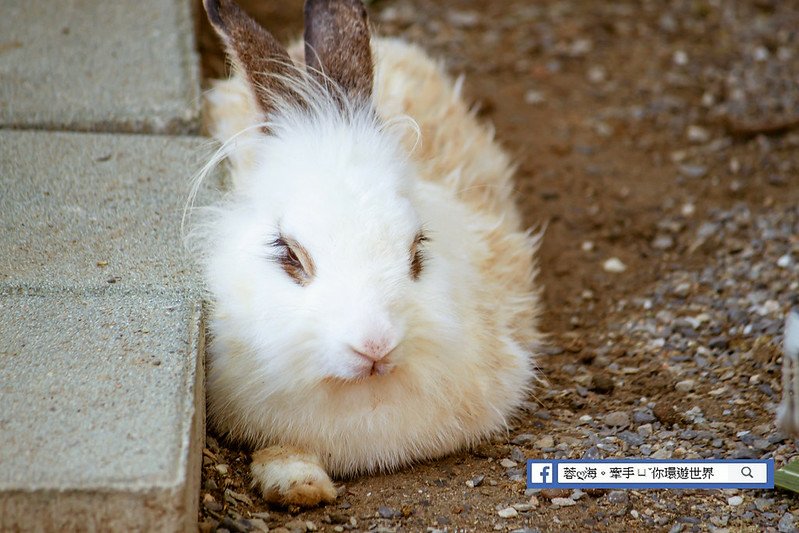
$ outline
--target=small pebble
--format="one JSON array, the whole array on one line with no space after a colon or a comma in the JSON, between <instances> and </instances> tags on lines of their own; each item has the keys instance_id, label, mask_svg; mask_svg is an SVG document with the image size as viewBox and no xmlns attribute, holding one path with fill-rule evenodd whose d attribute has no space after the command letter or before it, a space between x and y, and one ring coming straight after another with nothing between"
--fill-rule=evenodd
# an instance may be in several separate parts
<instances>
[{"instance_id":1,"label":"small pebble","mask_svg":"<svg viewBox=\"0 0 799 533\"><path fill-rule=\"evenodd\" d=\"M553 498L551 501L553 505L561 507L571 506L576 505L576 501L570 498L565 498L559 497L557 498Z\"/></svg>"},{"instance_id":2,"label":"small pebble","mask_svg":"<svg viewBox=\"0 0 799 533\"><path fill-rule=\"evenodd\" d=\"M203 506L207 509L211 511L218 512L222 510L223 509L223 505L211 499L212 500L204 500L203 502ZM209 496L211 495L206 495Z\"/></svg>"},{"instance_id":3,"label":"small pebble","mask_svg":"<svg viewBox=\"0 0 799 533\"><path fill-rule=\"evenodd\" d=\"M700 126L696 125L690 125L686 130L686 136L689 142L698 144L707 143L710 139L710 134L708 130Z\"/></svg>"},{"instance_id":4,"label":"small pebble","mask_svg":"<svg viewBox=\"0 0 799 533\"><path fill-rule=\"evenodd\" d=\"M591 446L582 454L581 459L602 459L603 455L598 447L599 446Z\"/></svg>"},{"instance_id":5,"label":"small pebble","mask_svg":"<svg viewBox=\"0 0 799 533\"><path fill-rule=\"evenodd\" d=\"M603 269L608 272L613 273L621 273L626 271L627 267L618 257L612 257L603 262Z\"/></svg>"},{"instance_id":6,"label":"small pebble","mask_svg":"<svg viewBox=\"0 0 799 533\"><path fill-rule=\"evenodd\" d=\"M513 439L510 443L517 445L526 445L535 442L535 436L531 434L520 434Z\"/></svg>"},{"instance_id":7,"label":"small pebble","mask_svg":"<svg viewBox=\"0 0 799 533\"><path fill-rule=\"evenodd\" d=\"M587 73L588 80L592 83L600 83L604 82L607 78L607 72L603 66L595 65L590 67Z\"/></svg>"},{"instance_id":8,"label":"small pebble","mask_svg":"<svg viewBox=\"0 0 799 533\"><path fill-rule=\"evenodd\" d=\"M603 421L606 425L616 427L627 427L630 423L630 418L629 414L623 411L616 411L608 414L604 417Z\"/></svg>"},{"instance_id":9,"label":"small pebble","mask_svg":"<svg viewBox=\"0 0 799 533\"><path fill-rule=\"evenodd\" d=\"M554 446L554 438L550 435L543 435L542 438L535 442L534 446L538 449L551 448Z\"/></svg>"},{"instance_id":10,"label":"small pebble","mask_svg":"<svg viewBox=\"0 0 799 533\"><path fill-rule=\"evenodd\" d=\"M517 464L526 462L526 457L523 451L519 447L515 447L511 450L510 459L516 462Z\"/></svg>"},{"instance_id":11,"label":"small pebble","mask_svg":"<svg viewBox=\"0 0 799 533\"><path fill-rule=\"evenodd\" d=\"M668 250L674 247L674 239L669 235L661 234L654 238L651 244L652 247L659 250Z\"/></svg>"},{"instance_id":12,"label":"small pebble","mask_svg":"<svg viewBox=\"0 0 799 533\"><path fill-rule=\"evenodd\" d=\"M766 512L774 503L774 499L764 498L755 498L755 505L758 511L762 512Z\"/></svg>"},{"instance_id":13,"label":"small pebble","mask_svg":"<svg viewBox=\"0 0 799 533\"><path fill-rule=\"evenodd\" d=\"M237 501L244 503L247 505L252 506L253 504L252 500L246 495L235 492L230 489L225 489L225 499L231 503L235 503Z\"/></svg>"},{"instance_id":14,"label":"small pebble","mask_svg":"<svg viewBox=\"0 0 799 533\"><path fill-rule=\"evenodd\" d=\"M631 446L639 446L644 443L644 439L641 435L632 432L628 430L626 430L618 434L618 438L622 440Z\"/></svg>"},{"instance_id":15,"label":"small pebble","mask_svg":"<svg viewBox=\"0 0 799 533\"><path fill-rule=\"evenodd\" d=\"M624 490L612 490L607 494L606 498L610 503L617 504L626 504L629 498L627 492Z\"/></svg>"},{"instance_id":16,"label":"small pebble","mask_svg":"<svg viewBox=\"0 0 799 533\"><path fill-rule=\"evenodd\" d=\"M673 288L672 294L680 298L685 298L690 294L691 286L689 283L680 283Z\"/></svg>"},{"instance_id":17,"label":"small pebble","mask_svg":"<svg viewBox=\"0 0 799 533\"><path fill-rule=\"evenodd\" d=\"M536 105L543 104L546 100L545 95L540 91L530 89L526 92L524 96L525 103L532 105Z\"/></svg>"},{"instance_id":18,"label":"small pebble","mask_svg":"<svg viewBox=\"0 0 799 533\"><path fill-rule=\"evenodd\" d=\"M789 512L785 512L780 519L778 524L778 528L781 533L793 533L797 530L794 524L794 515Z\"/></svg>"},{"instance_id":19,"label":"small pebble","mask_svg":"<svg viewBox=\"0 0 799 533\"><path fill-rule=\"evenodd\" d=\"M518 511L512 507L508 507L498 511L498 515L502 518L512 518L518 516Z\"/></svg>"},{"instance_id":20,"label":"small pebble","mask_svg":"<svg viewBox=\"0 0 799 533\"><path fill-rule=\"evenodd\" d=\"M394 509L384 506L379 506L377 511L380 517L384 518L389 519L395 516L396 512Z\"/></svg>"},{"instance_id":21,"label":"small pebble","mask_svg":"<svg viewBox=\"0 0 799 533\"><path fill-rule=\"evenodd\" d=\"M673 455L672 451L665 448L661 448L650 455L654 459L670 459Z\"/></svg>"},{"instance_id":22,"label":"small pebble","mask_svg":"<svg viewBox=\"0 0 799 533\"><path fill-rule=\"evenodd\" d=\"M307 524L304 520L297 519L288 522L284 524L284 527L292 533L297 532L304 532L308 531Z\"/></svg>"},{"instance_id":23,"label":"small pebble","mask_svg":"<svg viewBox=\"0 0 799 533\"><path fill-rule=\"evenodd\" d=\"M481 19L481 15L475 11L462 11L452 10L447 15L448 22L452 25L459 28L473 28L478 25Z\"/></svg>"},{"instance_id":24,"label":"small pebble","mask_svg":"<svg viewBox=\"0 0 799 533\"><path fill-rule=\"evenodd\" d=\"M478 487L482 484L485 478L485 476L483 475L479 475L471 479L466 482L467 486L472 487L470 488Z\"/></svg>"},{"instance_id":25,"label":"small pebble","mask_svg":"<svg viewBox=\"0 0 799 533\"><path fill-rule=\"evenodd\" d=\"M707 167L699 165L681 165L678 167L680 174L681 174L689 178L694 178L696 179L704 177L708 171Z\"/></svg>"},{"instance_id":26,"label":"small pebble","mask_svg":"<svg viewBox=\"0 0 799 533\"><path fill-rule=\"evenodd\" d=\"M732 506L738 506L742 504L744 499L740 496L736 496L729 497L727 501L729 505Z\"/></svg>"},{"instance_id":27,"label":"small pebble","mask_svg":"<svg viewBox=\"0 0 799 533\"><path fill-rule=\"evenodd\" d=\"M654 422L656 419L647 408L647 410L639 410L641 409L633 411L633 422L637 424L644 424Z\"/></svg>"}]
</instances>

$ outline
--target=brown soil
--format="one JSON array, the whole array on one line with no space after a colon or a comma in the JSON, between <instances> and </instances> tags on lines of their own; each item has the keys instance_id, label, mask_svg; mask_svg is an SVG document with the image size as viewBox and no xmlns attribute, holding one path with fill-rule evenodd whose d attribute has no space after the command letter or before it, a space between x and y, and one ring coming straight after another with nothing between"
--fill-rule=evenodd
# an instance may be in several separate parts
<instances>
[{"instance_id":1,"label":"brown soil","mask_svg":"<svg viewBox=\"0 0 799 533\"><path fill-rule=\"evenodd\" d=\"M779 149L763 156L764 137L730 135L725 123L704 110L702 100L706 89L689 73L686 83L668 82L675 69L674 51L683 50L693 63L724 65L729 59L730 36L707 2L658 2L526 1L483 2L463 0L384 0L369 5L373 23L381 34L401 35L420 44L447 63L452 73L465 73L468 97L480 106L482 117L495 125L498 138L518 162L519 203L529 225L546 224L546 235L539 255L546 310L543 327L563 352L539 357L540 370L548 381L509 435L471 451L387 475L346 480L337 504L304 512L269 508L249 486L247 453L223 445L207 454L202 493L227 506L222 490L227 487L251 497L253 505L237 502L237 512L246 518L253 512L269 511L268 525L274 528L296 519L313 521L319 530L331 530L340 518L356 517L357 529L381 526L419 532L429 527L483 531L511 529L629 531L645 527L630 511L644 512L654 491L634 491L628 504L611 504L599 492L586 495L574 507L555 508L540 494L538 508L511 520L499 519L496 508L530 500L523 483L511 481L497 462L512 451L508 441L520 432L583 440L573 421L584 413L597 418L616 410L630 411L644 396L663 405L699 406L712 415L720 407L702 399L687 405L664 370L665 363L637 353L631 340L609 336L609 325L630 319L618 303L646 296L667 273L696 270L713 258L701 248L691 252L687 240L710 210L744 201L755 211L797 204L799 189L768 178L780 164L799 169L795 150ZM242 6L282 41L301 33L302 1L241 0ZM590 391L584 397L575 393L574 366L596 375L606 371L592 364L598 346L612 344L608 356L622 367L639 368L633 379L609 392ZM729 143L702 156L706 177L684 177L678 169L679 152L696 146L686 136L686 128L694 123L706 129L712 139L729 139ZM666 531L680 517L696 516L693 505L727 499L720 491L673 491L657 493ZM199 35L205 79L224 76L224 59L216 39L203 18ZM682 222L673 247L663 251L652 244L666 218ZM665 95L685 104L634 119L622 112L637 105L647 109ZM676 12L685 7L698 26L684 24L678 32L663 31L662 14ZM615 255L628 266L624 273L606 273L601 262ZM200 515L207 529L225 512L205 510ZM762 404L746 405L764 422L773 417ZM376 512L381 505L399 512L395 518L383 519ZM521 447L527 458L548 456L531 445ZM469 489L465 481L484 474L483 485ZM695 215L680 215L683 204L694 204ZM751 10L770 9L771 2L752 2ZM225 462L231 469L224 477L214 467ZM580 39L591 40L589 52L579 50ZM543 103L527 103L536 96L531 90L543 95ZM453 17L452 13L477 13L478 17ZM780 143L782 131L764 142ZM540 13L528 17L531 4ZM729 169L733 158L741 170Z\"/></svg>"}]
</instances>

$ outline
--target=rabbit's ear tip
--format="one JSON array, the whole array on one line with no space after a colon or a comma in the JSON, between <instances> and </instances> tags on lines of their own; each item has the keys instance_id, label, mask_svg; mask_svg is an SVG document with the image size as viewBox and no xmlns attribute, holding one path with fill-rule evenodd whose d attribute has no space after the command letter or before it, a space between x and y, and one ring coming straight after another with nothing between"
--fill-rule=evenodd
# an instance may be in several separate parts
<instances>
[{"instance_id":1,"label":"rabbit's ear tip","mask_svg":"<svg viewBox=\"0 0 799 533\"><path fill-rule=\"evenodd\" d=\"M288 80L295 77L294 66L285 48L266 30L248 15L232 0L202 0L209 20L224 44L228 54L238 71L244 74L251 92L261 111L267 115L275 111L278 98L284 96L288 100L297 100Z\"/></svg>"},{"instance_id":2,"label":"rabbit's ear tip","mask_svg":"<svg viewBox=\"0 0 799 533\"><path fill-rule=\"evenodd\" d=\"M220 28L224 27L224 23L220 14L220 5L219 0L203 0L203 4L208 17L211 23L215 26Z\"/></svg>"},{"instance_id":3,"label":"rabbit's ear tip","mask_svg":"<svg viewBox=\"0 0 799 533\"><path fill-rule=\"evenodd\" d=\"M305 7L305 55L307 68L324 85L331 81L335 82L349 98L356 100L370 100L372 92L374 67L372 62L368 16L366 9L360 0L307 0Z\"/></svg>"}]
</instances>

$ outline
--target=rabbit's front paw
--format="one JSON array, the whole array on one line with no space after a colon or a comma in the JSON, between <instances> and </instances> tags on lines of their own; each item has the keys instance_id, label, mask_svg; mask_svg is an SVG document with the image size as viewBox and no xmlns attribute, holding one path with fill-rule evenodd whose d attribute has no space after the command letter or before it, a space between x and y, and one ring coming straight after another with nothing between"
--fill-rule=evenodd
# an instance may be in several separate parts
<instances>
[{"instance_id":1,"label":"rabbit's front paw","mask_svg":"<svg viewBox=\"0 0 799 533\"><path fill-rule=\"evenodd\" d=\"M306 507L334 501L338 494L330 478L320 464L316 456L293 447L276 445L258 451L253 454L251 469L254 484L258 485L267 501L284 505L294 505Z\"/></svg>"}]
</instances>

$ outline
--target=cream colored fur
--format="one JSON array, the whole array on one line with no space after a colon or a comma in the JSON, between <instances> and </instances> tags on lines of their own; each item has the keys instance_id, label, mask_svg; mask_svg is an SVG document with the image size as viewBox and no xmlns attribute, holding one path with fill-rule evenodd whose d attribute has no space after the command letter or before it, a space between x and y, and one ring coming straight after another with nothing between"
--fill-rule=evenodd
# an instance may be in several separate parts
<instances>
[{"instance_id":1,"label":"cream colored fur","mask_svg":"<svg viewBox=\"0 0 799 533\"><path fill-rule=\"evenodd\" d=\"M535 324L540 308L534 280L537 237L523 230L513 196L513 167L487 126L479 123L463 101L458 88L421 49L397 40L373 38L376 110L386 122L409 115L419 127L419 139L412 128L406 128L402 141L419 174L412 190L421 218L436 231L431 241L431 258L441 257L440 265L451 265L454 289L446 295L428 287L426 297L431 305L443 299L451 300L456 315L442 318L423 304L409 312L408 337L404 342L404 351L392 373L354 382L325 380L290 391L277 391L264 398L256 378L263 360L253 355L251 346L237 334L224 305L215 308L209 379L209 416L212 424L235 439L257 448L280 445L298 448L299 462L283 459L270 466L270 452L253 462L253 477L272 500L302 504L328 500L330 493L318 474L320 465L334 477L392 470L407 464L448 454L503 429L527 395L535 375L530 348L541 338ZM237 177L248 173L257 160L258 112L241 77L216 83L207 100L212 134L223 142L236 136L239 148L231 152L234 189ZM325 487L300 501L287 495L291 487L302 486L312 477ZM289 50L295 61L301 61L301 47ZM425 320L440 326L427 332Z\"/></svg>"},{"instance_id":2,"label":"cream colored fur","mask_svg":"<svg viewBox=\"0 0 799 533\"><path fill-rule=\"evenodd\" d=\"M254 481L259 487L267 500L283 504L306 505L314 505L322 501L333 501L338 493L316 456L295 448L276 445L254 453L251 470Z\"/></svg>"}]
</instances>

